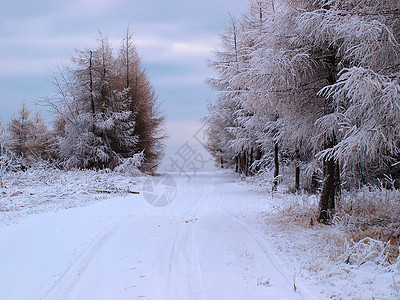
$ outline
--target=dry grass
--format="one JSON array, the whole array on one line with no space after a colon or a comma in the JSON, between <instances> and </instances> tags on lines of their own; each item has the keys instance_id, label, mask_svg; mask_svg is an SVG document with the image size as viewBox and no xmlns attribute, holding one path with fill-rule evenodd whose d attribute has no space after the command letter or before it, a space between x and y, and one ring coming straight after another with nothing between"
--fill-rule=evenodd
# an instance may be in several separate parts
<instances>
[{"instance_id":1,"label":"dry grass","mask_svg":"<svg viewBox=\"0 0 400 300\"><path fill-rule=\"evenodd\" d=\"M265 224L265 235L271 239L271 245L282 255L293 272L315 284L322 286L321 293L332 299L370 299L371 290L376 298L385 299L395 296L400 300L400 282L398 278L400 271L399 243L400 221L400 191L366 187L352 192L342 191L342 201L337 205L336 214L332 225L325 225L317 222L319 196L305 193L301 194L292 194L293 190L281 185L276 193L270 198L272 209L266 209L262 215L262 219ZM265 183L261 191L267 190ZM255 182L254 186L260 186L259 182ZM393 284L389 283L393 277ZM379 280L376 279L379 273Z\"/></svg>"},{"instance_id":2,"label":"dry grass","mask_svg":"<svg viewBox=\"0 0 400 300\"><path fill-rule=\"evenodd\" d=\"M389 190L378 188L366 187L356 191L343 193L341 201L337 206L337 211L334 219L332 228L341 233L340 235L332 236L327 236L325 241L320 242L324 244L336 241L336 249L340 249L344 256L346 239L352 243L358 243L366 238L370 238L385 243L389 243L387 259L389 263L395 263L399 255L400 239L400 191L396 190ZM284 227L291 226L317 230L328 227L317 222L318 210L318 201L317 197L312 195L303 194L301 195L283 195L285 205L279 208L280 217L278 218Z\"/></svg>"},{"instance_id":3,"label":"dry grass","mask_svg":"<svg viewBox=\"0 0 400 300\"><path fill-rule=\"evenodd\" d=\"M393 262L399 256L400 236L400 190L389 190L378 188L365 187L361 189L348 194L344 196L342 201L338 206L339 208L334 221L335 225L340 228L348 234L350 239L357 242L367 237L384 242L390 242L389 253L389 260Z\"/></svg>"},{"instance_id":4,"label":"dry grass","mask_svg":"<svg viewBox=\"0 0 400 300\"><path fill-rule=\"evenodd\" d=\"M346 243L355 244L367 238L389 244L388 251L388 263L395 264L399 256L400 238L400 190L383 188L393 186L395 181L387 180L379 187L367 186L351 191L343 190L341 200L337 205L336 214L333 221L333 225L323 225L317 222L319 196L305 193L296 194L291 186L292 182L284 181L278 188L278 192L274 193L273 197L276 201L274 212L275 216L267 221L275 223L284 231L304 229L319 236L317 243L327 246L329 245L342 254L330 255L333 260L345 262L346 258ZM272 175L266 172L249 181L267 191L272 184Z\"/></svg>"}]
</instances>

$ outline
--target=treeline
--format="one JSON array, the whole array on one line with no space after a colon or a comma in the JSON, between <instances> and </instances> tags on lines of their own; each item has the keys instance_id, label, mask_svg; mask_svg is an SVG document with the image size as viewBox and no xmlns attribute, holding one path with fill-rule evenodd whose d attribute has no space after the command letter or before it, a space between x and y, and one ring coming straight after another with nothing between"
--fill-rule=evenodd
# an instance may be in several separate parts
<instances>
[{"instance_id":1,"label":"treeline","mask_svg":"<svg viewBox=\"0 0 400 300\"><path fill-rule=\"evenodd\" d=\"M118 50L112 49L108 39L100 35L96 48L78 51L69 65L60 66L53 76L53 82L56 92L55 96L45 98L45 103L50 106L55 114L54 128L50 130L40 116L31 117L29 109L24 104L18 115L12 119L6 131L3 128L2 151L23 159L23 164L28 165L38 160L48 160L62 168L99 169L113 169L123 163L127 159L141 159L141 171L151 171L156 169L162 157L164 140L163 125L164 117L160 114L156 95L143 67L132 38L128 31Z\"/></svg>"},{"instance_id":2,"label":"treeline","mask_svg":"<svg viewBox=\"0 0 400 300\"><path fill-rule=\"evenodd\" d=\"M396 180L400 174L398 165L400 145L400 3L396 0L371 1L365 0L342 0L294 1L251 0L248 12L239 19L231 18L231 24L221 36L221 47L209 65L217 74L208 84L219 92L217 102L209 106L205 122L208 126L208 149L218 164L248 175L254 174L261 169L274 169L274 189L279 182L280 172L279 167L283 164L292 166L294 190L307 189L320 191L319 221L329 223L335 212L335 204L340 199L341 187L353 188L361 185L372 184L385 177ZM300 174L304 174L309 180L300 180Z\"/></svg>"}]
</instances>

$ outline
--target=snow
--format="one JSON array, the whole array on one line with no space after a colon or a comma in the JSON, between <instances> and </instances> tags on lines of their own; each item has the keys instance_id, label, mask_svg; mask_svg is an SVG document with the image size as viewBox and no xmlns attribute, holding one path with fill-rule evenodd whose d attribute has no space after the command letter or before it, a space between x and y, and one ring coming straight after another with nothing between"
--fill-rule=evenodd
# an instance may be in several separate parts
<instances>
[{"instance_id":1,"label":"snow","mask_svg":"<svg viewBox=\"0 0 400 300\"><path fill-rule=\"evenodd\" d=\"M64 171L52 168L45 165L30 169L25 172L20 171L8 173L4 178L5 187L0 189L0 225L8 224L14 222L20 218L30 214L87 205L91 203L99 201L110 195L122 194L135 191L143 185L143 178L137 177L132 177L122 174L104 171L98 172L88 170L82 171Z\"/></svg>"},{"instance_id":2,"label":"snow","mask_svg":"<svg viewBox=\"0 0 400 300\"><path fill-rule=\"evenodd\" d=\"M294 232L292 226L280 226L273 217L280 199L258 191L253 186L236 180L236 174L217 172L198 173L190 177L173 173L168 174L176 186L176 195L168 205L161 207L152 206L144 196L150 192L145 181L153 177L124 177L120 174L75 171L68 174L70 181L60 175L54 177L53 189L72 190L75 183L76 192L62 196L59 191L54 191L56 196L48 197L46 186L30 186L36 195L42 195L44 203L35 201L36 209L29 206L30 201L29 186L24 187L16 198L15 212L10 209L8 218L2 218L0 230L0 299L328 299L336 291L334 299L370 299L375 296L385 299L392 299L391 290L386 288L394 281L386 281L394 275L390 273L376 274L376 267L368 264L359 267L327 261L326 265L330 268L331 277L327 277L326 268L321 264L321 273L316 272L312 277L306 267L316 250L321 248L313 231L299 228ZM97 195L96 190L107 188L116 192ZM377 282L368 283L364 291L362 284L375 278ZM158 186L153 193L163 193L162 187ZM315 263L319 264L323 261L317 256ZM139 196L128 191L141 191ZM0 197L3 206L7 197ZM90 180L96 178L95 183Z\"/></svg>"},{"instance_id":3,"label":"snow","mask_svg":"<svg viewBox=\"0 0 400 300\"><path fill-rule=\"evenodd\" d=\"M310 212L316 211L318 200L315 195L295 195L284 192L288 187L280 186L277 193L267 195L265 186L260 185L258 178L250 178L243 182L253 193L248 200L249 206L257 208L254 216L247 214L242 214L244 219L256 217L260 219L257 229L263 235L263 239L284 263L283 267L298 280L305 281L311 288L317 291L319 299L400 299L400 275L396 261L391 258L392 264L382 264L382 259L376 258L383 252L381 248L386 243L380 242L367 253L363 247L369 244L360 245L360 249L353 253L349 263L346 263L352 244L345 232L340 226L330 226L318 224L310 225ZM363 262L357 264L352 261L358 255L363 256ZM271 182L267 188L270 190Z\"/></svg>"}]
</instances>

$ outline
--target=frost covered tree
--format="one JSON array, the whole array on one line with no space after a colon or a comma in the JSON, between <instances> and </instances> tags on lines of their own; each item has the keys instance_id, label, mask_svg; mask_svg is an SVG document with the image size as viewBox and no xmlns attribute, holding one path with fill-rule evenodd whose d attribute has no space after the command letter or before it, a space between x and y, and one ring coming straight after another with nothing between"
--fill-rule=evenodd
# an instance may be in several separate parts
<instances>
[{"instance_id":1,"label":"frost covered tree","mask_svg":"<svg viewBox=\"0 0 400 300\"><path fill-rule=\"evenodd\" d=\"M265 126L276 119L275 109L261 100L256 103L260 96L264 101L267 97L266 93L259 88L255 88L254 77L251 61L253 52L257 49L259 34L263 32L267 21L266 17L274 7L270 1L253 1L250 7L250 13L242 20L238 21L232 17L230 26L225 34L221 35L221 50L215 52L215 60L209 63L210 67L215 70L217 77L208 81L209 85L218 91L219 98L216 106L209 106L215 110L219 110L221 114L232 120L225 123L225 131L229 139L225 144L229 149L224 152L228 153L233 152L236 170L247 175L252 174L267 161L266 157L272 152L278 157L277 144L273 140L273 135ZM275 169L277 173L280 168L276 160ZM213 115L217 118L219 113L215 111ZM210 143L215 139L210 136ZM208 119L210 125L213 120Z\"/></svg>"},{"instance_id":2,"label":"frost covered tree","mask_svg":"<svg viewBox=\"0 0 400 300\"><path fill-rule=\"evenodd\" d=\"M0 122L0 188L2 188L6 187L5 182L6 174L10 171L16 170L18 162L16 157L14 153L8 149L8 145L10 140L10 136L9 132L6 127L2 124Z\"/></svg>"},{"instance_id":3,"label":"frost covered tree","mask_svg":"<svg viewBox=\"0 0 400 300\"><path fill-rule=\"evenodd\" d=\"M204 119L207 125L208 123L210 137L208 147L211 153L218 163L230 165L235 164L237 171L244 172L248 170L246 137L243 126L239 120L247 114L240 104L240 100L246 88L244 83L236 80L244 63L241 54L242 47L239 45L240 37L238 36L241 32L235 19L231 18L231 25L227 32L221 36L222 49L215 52L216 59L213 61L209 61L209 65L218 74L218 78L214 78L207 80L209 85L218 91L219 97L216 105L210 105L209 108L210 115ZM218 128L222 130L215 130Z\"/></svg>"},{"instance_id":4,"label":"frost covered tree","mask_svg":"<svg viewBox=\"0 0 400 300\"><path fill-rule=\"evenodd\" d=\"M244 20L246 37L251 40L245 44L251 46L248 56L249 62L247 69L241 74L242 80L248 82L248 91L244 106L253 110L255 118L252 123L262 144L268 141L269 149L263 152L273 152L274 178L274 189L276 189L279 173L279 152L288 153L299 153L299 148L295 143L301 134L294 137L292 127L287 131L285 125L290 124L292 120L296 118L293 113L297 113L296 105L304 109L305 105L298 105L301 100L300 88L304 82L304 77L308 70L305 58L299 50L291 48L288 39L291 34L291 24L287 22L287 15L291 13L291 9L276 1L252 1L250 7L250 11Z\"/></svg>"},{"instance_id":5,"label":"frost covered tree","mask_svg":"<svg viewBox=\"0 0 400 300\"><path fill-rule=\"evenodd\" d=\"M236 151L246 148L258 153L257 160L263 152L265 161L273 156L275 175L275 187L277 183L276 179L279 174L279 150L291 153L297 157L306 156L311 147L309 142L315 118L315 104L321 101L322 97L316 96L316 92L325 85L319 84L320 80L309 80L314 70L316 74L321 71L313 68L313 63L307 54L291 45L290 40L294 29L292 23L287 22L293 10L276 1L251 1L249 12L238 25L233 23L230 29L230 35L222 36L222 46L224 51L217 53L216 60L211 66L217 71L220 80L225 80L225 96L238 103L232 117L236 123L235 127L227 129L233 133L234 137L229 144L236 147ZM299 115L301 111L305 114L313 112L307 115L309 122L303 122L301 126L296 127L303 130L294 131L292 126L299 125Z\"/></svg>"},{"instance_id":6,"label":"frost covered tree","mask_svg":"<svg viewBox=\"0 0 400 300\"><path fill-rule=\"evenodd\" d=\"M234 138L231 132L227 129L235 126L232 116L235 110L234 103L225 98L232 106L225 104L223 97L219 97L218 102L214 105L209 103L208 110L208 116L204 118L204 121L207 125L208 140L206 146L208 150L215 160L222 168L233 167L235 164L235 156L236 154L233 149L229 147L229 144ZM237 170L238 172L238 166L236 165Z\"/></svg>"},{"instance_id":7,"label":"frost covered tree","mask_svg":"<svg viewBox=\"0 0 400 300\"><path fill-rule=\"evenodd\" d=\"M36 114L34 118L30 118L31 112L24 102L18 115L11 120L9 124L9 132L10 138L7 142L9 150L15 153L19 157L26 159L30 162L36 161L40 159L49 159L51 155L51 135L47 127L39 113Z\"/></svg>"},{"instance_id":8,"label":"frost covered tree","mask_svg":"<svg viewBox=\"0 0 400 300\"><path fill-rule=\"evenodd\" d=\"M165 137L162 126L164 118L160 113L156 95L143 67L141 60L134 45L132 36L128 29L125 38L122 40L118 58L117 59L120 71L120 83L124 85L127 93L131 100L131 110L135 119L135 124L134 133L138 139L134 150L138 153L143 151L145 159L142 165L142 170L150 171L157 167L162 157L163 149L163 141Z\"/></svg>"},{"instance_id":9,"label":"frost covered tree","mask_svg":"<svg viewBox=\"0 0 400 300\"><path fill-rule=\"evenodd\" d=\"M102 168L114 166L118 164L119 157L111 147L111 135L115 129L115 122L120 116L115 113L112 106L112 97L115 95L110 88L114 75L114 61L111 50L107 40L101 38L98 48L95 50L80 51L73 60L78 68L73 70L67 69L70 74L60 75L61 79L69 78L69 81L59 82L58 86L62 88L58 93L64 97L65 105L62 117L67 121L63 130L63 134L59 138L59 149L60 157L66 167L93 168ZM67 110L70 106L73 109Z\"/></svg>"},{"instance_id":10,"label":"frost covered tree","mask_svg":"<svg viewBox=\"0 0 400 300\"><path fill-rule=\"evenodd\" d=\"M99 169L106 168L114 168L122 163L124 159L130 158L144 150L144 163L151 164L161 158L163 136L160 134L163 118L157 115L156 106L156 98L133 45L132 38L128 32L126 37L121 44L121 48L117 57L113 52L108 39L101 36L96 48L79 51L73 61L75 67L63 67L56 75L54 81L58 94L58 98L48 100L58 112L58 118L56 124L59 140L59 154L61 159L66 167L91 168ZM137 108L145 106L147 110ZM144 146L148 147L147 153Z\"/></svg>"},{"instance_id":11,"label":"frost covered tree","mask_svg":"<svg viewBox=\"0 0 400 300\"><path fill-rule=\"evenodd\" d=\"M306 24L320 20L324 31L333 31L328 40L336 49L335 53L339 71L337 80L322 90L321 94L332 101L334 112L321 121L325 127L335 128L341 135L339 144L323 152L341 162L351 169L358 168L365 170L365 162L377 162L380 167L386 167L394 161L389 158L394 158L397 154L398 119L398 107L399 101L398 92L400 53L399 37L400 23L398 19L400 6L399 1L383 1L378 3L373 1L330 1L328 10L321 16L321 12L315 13L315 16L304 15L300 21Z\"/></svg>"},{"instance_id":12,"label":"frost covered tree","mask_svg":"<svg viewBox=\"0 0 400 300\"><path fill-rule=\"evenodd\" d=\"M326 0L317 1L287 0L276 1L256 0L250 2L250 9L235 26L231 26L231 35L222 35L222 41L231 41L222 45L223 51L217 52L216 59L211 66L217 73L214 85L221 95L207 117L208 123L214 126L210 131L210 143L214 144L219 134L216 128L224 128L224 132L230 131L231 136L225 134L225 145L236 145L239 149L252 141L261 146L265 161L278 161L277 156L266 155L273 145L284 157L293 159L295 167L295 189L299 189L300 167L308 168L310 177L315 179L321 169L321 190L318 219L328 224L335 212L335 206L340 196L341 176L345 176L347 184L353 184L355 177L359 176L364 184L383 173L397 175L399 123L399 36L400 29L398 1L356 1ZM230 116L223 119L219 116L226 107L230 107Z\"/></svg>"},{"instance_id":13,"label":"frost covered tree","mask_svg":"<svg viewBox=\"0 0 400 300\"><path fill-rule=\"evenodd\" d=\"M34 125L33 121L29 119L31 112L28 108L26 104L24 103L21 108L17 117L14 117L10 122L9 126L9 130L11 134L10 149L16 153L20 157L26 156L29 154L30 150L31 136L32 138L34 129L33 130Z\"/></svg>"},{"instance_id":14,"label":"frost covered tree","mask_svg":"<svg viewBox=\"0 0 400 300\"><path fill-rule=\"evenodd\" d=\"M308 47L310 54L321 57L331 70L330 82L320 92L326 99L327 113L316 122L320 129L320 134L323 138L316 144L323 149L318 155L323 161L327 170L320 203L320 219L326 221L334 213L335 201L332 190L336 190L339 185L337 168L340 163L346 171L354 171L359 174L365 174L369 165L375 165L380 169L387 169L397 156L398 132L398 109L399 97L397 93L399 65L399 5L398 1L336 1L318 1L315 7L299 14L296 18L296 34L295 43L301 47Z\"/></svg>"}]
</instances>

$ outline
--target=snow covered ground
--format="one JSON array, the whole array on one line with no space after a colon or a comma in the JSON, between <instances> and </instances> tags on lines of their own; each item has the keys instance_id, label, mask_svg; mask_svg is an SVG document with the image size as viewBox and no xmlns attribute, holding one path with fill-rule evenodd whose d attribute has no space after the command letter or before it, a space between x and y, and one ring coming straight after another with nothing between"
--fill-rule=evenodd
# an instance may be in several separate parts
<instances>
[{"instance_id":1,"label":"snow covered ground","mask_svg":"<svg viewBox=\"0 0 400 300\"><path fill-rule=\"evenodd\" d=\"M254 187L236 181L234 174L219 172L199 173L192 177L176 174L162 175L158 177L136 178L108 173L72 172L66 177L55 171L48 185L21 185L14 181L15 190L3 189L0 199L2 222L0 229L0 299L329 299L395 299L395 288L388 287L395 282L393 273L378 274L376 267L368 264L358 267L353 267L336 261L323 264L323 252L313 260L312 256L323 250L324 245L318 245L320 233L302 227L284 226L275 219L280 197L254 191ZM316 270L307 269L312 260L317 265ZM22 184L28 177L18 179ZM140 190L140 195L132 193Z\"/></svg>"},{"instance_id":2,"label":"snow covered ground","mask_svg":"<svg viewBox=\"0 0 400 300\"><path fill-rule=\"evenodd\" d=\"M20 218L30 214L36 214L42 212L51 211L79 206L84 206L112 196L126 194L130 192L135 191L142 187L144 178L127 176L128 175L112 172L97 172L89 170L81 171L64 171L43 165L30 169L25 172L12 172L3 177L4 188L0 186L0 225L12 223Z\"/></svg>"},{"instance_id":3,"label":"snow covered ground","mask_svg":"<svg viewBox=\"0 0 400 300\"><path fill-rule=\"evenodd\" d=\"M286 192L287 188L282 185L274 195L268 193L271 189L267 182L260 183L260 178L254 177L239 183L251 191L247 200L249 207L254 207L256 212L254 217L258 217L259 221L255 225L262 234L265 241L284 263L284 267L297 279L305 280L311 288L318 291L318 299L400 299L400 281L399 258L390 258L390 264L382 257L385 253L381 247L388 244L377 241L378 244L368 243L358 243L354 246L347 231L339 226L328 226L310 222L310 216L315 216L318 200L316 195L294 195ZM243 213L242 218L253 218L249 213ZM345 263L350 257L350 261Z\"/></svg>"}]
</instances>

